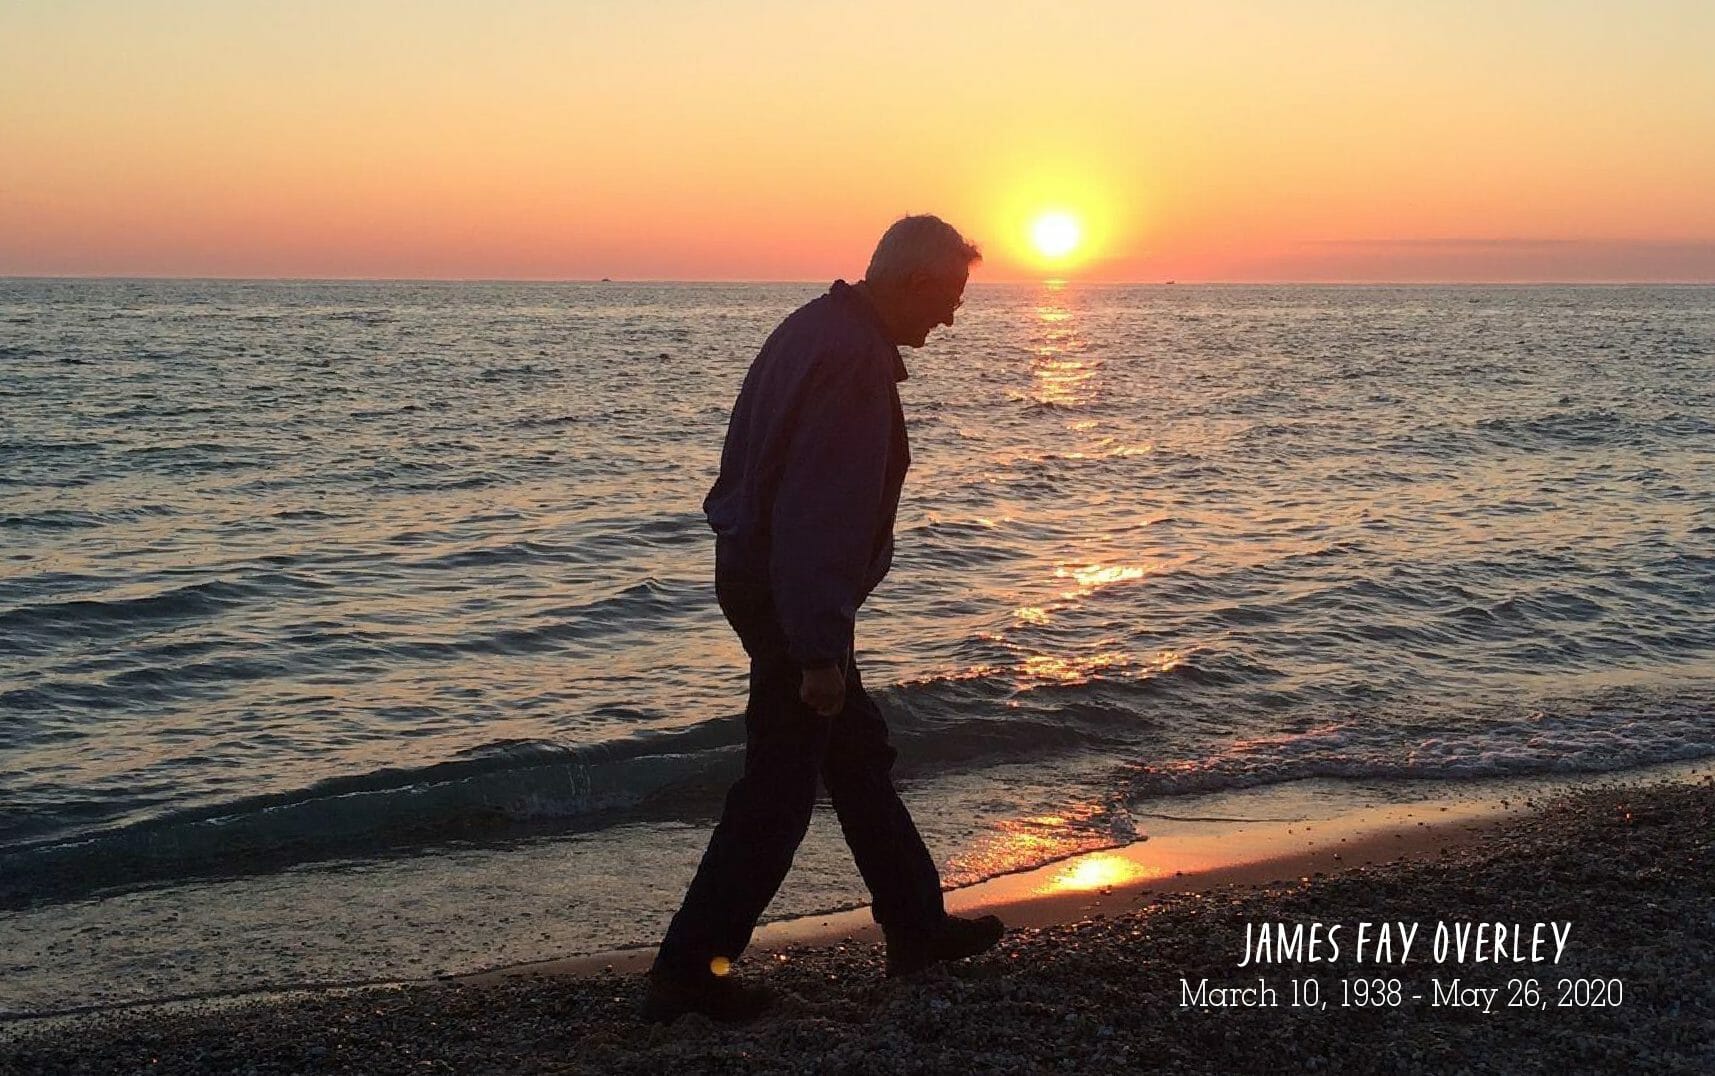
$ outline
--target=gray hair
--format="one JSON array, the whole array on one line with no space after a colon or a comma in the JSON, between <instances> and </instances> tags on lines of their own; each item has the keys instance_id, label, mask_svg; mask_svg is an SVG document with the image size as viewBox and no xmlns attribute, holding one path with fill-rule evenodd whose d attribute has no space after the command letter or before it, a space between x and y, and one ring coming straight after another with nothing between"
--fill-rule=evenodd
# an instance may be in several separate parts
<instances>
[{"instance_id":1,"label":"gray hair","mask_svg":"<svg viewBox=\"0 0 1715 1076\"><path fill-rule=\"evenodd\" d=\"M971 265L981 260L981 251L950 225L934 215L913 215L901 218L889 227L878 243L865 274L865 280L903 279L914 271L943 277L966 273Z\"/></svg>"}]
</instances>

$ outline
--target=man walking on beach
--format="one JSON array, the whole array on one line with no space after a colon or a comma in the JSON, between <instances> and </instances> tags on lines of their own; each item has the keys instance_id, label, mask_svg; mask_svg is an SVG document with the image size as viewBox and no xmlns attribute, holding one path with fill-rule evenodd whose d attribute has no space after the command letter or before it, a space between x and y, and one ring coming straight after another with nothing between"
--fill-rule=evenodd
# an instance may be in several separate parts
<instances>
[{"instance_id":1,"label":"man walking on beach","mask_svg":"<svg viewBox=\"0 0 1715 1076\"><path fill-rule=\"evenodd\" d=\"M921 347L936 325L951 326L978 249L933 215L897 220L881 238L862 282L841 282L788 317L769 337L747 374L730 419L718 478L704 504L716 540L716 589L719 605L751 658L744 775L732 786L709 846L652 967L644 1018L666 1022L693 1010L724 1021L750 1019L768 1008L768 993L727 974L784 878L810 821L819 779L825 785L886 937L889 976L985 951L999 940L1004 928L995 916L970 921L945 914L937 869L889 777L894 757L885 720L863 687L852 649L855 612L891 566L894 516L910 458L897 384L908 376L897 347Z\"/></svg>"}]
</instances>

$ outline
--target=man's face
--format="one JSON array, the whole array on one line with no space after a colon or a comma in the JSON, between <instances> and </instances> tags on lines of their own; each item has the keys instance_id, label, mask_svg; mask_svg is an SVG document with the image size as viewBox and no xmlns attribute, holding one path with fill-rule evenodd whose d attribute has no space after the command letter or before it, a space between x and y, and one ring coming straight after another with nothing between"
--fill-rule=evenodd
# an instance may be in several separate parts
<instances>
[{"instance_id":1,"label":"man's face","mask_svg":"<svg viewBox=\"0 0 1715 1076\"><path fill-rule=\"evenodd\" d=\"M956 275L938 274L914 274L910 288L909 321L906 327L906 345L916 348L924 346L928 334L938 325L953 326L956 311L962 304L963 291L968 280L968 272L960 272Z\"/></svg>"}]
</instances>

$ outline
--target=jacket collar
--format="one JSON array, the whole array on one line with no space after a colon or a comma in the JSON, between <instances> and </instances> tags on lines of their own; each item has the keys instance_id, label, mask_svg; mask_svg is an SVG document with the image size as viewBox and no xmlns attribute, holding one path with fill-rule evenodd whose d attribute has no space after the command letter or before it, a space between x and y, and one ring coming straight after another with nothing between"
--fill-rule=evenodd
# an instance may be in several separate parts
<instances>
[{"instance_id":1,"label":"jacket collar","mask_svg":"<svg viewBox=\"0 0 1715 1076\"><path fill-rule=\"evenodd\" d=\"M887 342L885 323L873 303L854 287L838 278L830 287L828 294L837 301L849 304L856 308L888 349L893 360L894 382L903 382L910 376L897 346Z\"/></svg>"}]
</instances>

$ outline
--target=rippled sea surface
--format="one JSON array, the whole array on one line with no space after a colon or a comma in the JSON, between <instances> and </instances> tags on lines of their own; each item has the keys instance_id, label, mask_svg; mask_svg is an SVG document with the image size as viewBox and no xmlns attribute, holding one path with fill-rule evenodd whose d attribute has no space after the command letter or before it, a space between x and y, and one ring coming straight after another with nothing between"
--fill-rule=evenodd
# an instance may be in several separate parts
<instances>
[{"instance_id":1,"label":"rippled sea surface","mask_svg":"<svg viewBox=\"0 0 1715 1076\"><path fill-rule=\"evenodd\" d=\"M0 280L0 902L21 906L140 884L370 855L433 855L470 840L520 846L577 833L587 876L624 875L659 835L691 859L740 757L743 657L712 601L712 539L700 514L733 397L753 353L777 321L826 285L133 282ZM893 573L859 617L859 658L895 729L900 778L950 881L965 881L1130 837L1143 817L1192 792L1324 777L1433 782L1496 774L1616 770L1715 753L1715 288L1106 287L974 285L956 326L912 353L903 393L913 446ZM689 870L676 860L647 915L665 918Z\"/></svg>"}]
</instances>

